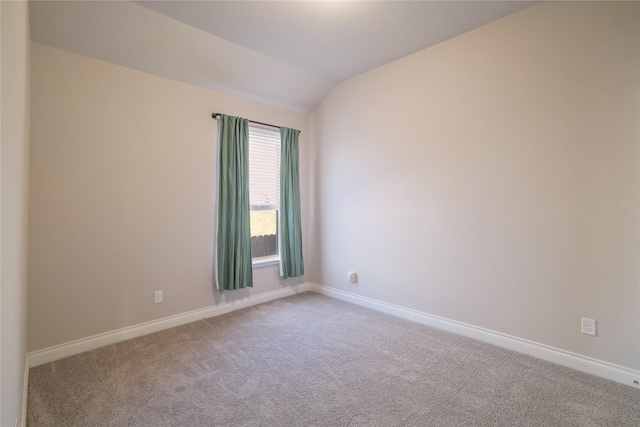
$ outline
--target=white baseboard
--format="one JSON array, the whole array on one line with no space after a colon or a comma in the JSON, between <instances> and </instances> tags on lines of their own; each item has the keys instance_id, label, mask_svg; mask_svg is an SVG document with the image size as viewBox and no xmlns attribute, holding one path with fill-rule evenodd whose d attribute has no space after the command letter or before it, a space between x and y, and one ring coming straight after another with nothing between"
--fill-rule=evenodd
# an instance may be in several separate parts
<instances>
[{"instance_id":1,"label":"white baseboard","mask_svg":"<svg viewBox=\"0 0 640 427\"><path fill-rule=\"evenodd\" d=\"M308 283L309 290L328 296L423 324L488 343L554 363L580 371L601 377L640 389L640 371L634 370L607 362L513 336L482 328L399 306L313 283Z\"/></svg>"},{"instance_id":2,"label":"white baseboard","mask_svg":"<svg viewBox=\"0 0 640 427\"><path fill-rule=\"evenodd\" d=\"M640 371L634 370L607 362L520 338L388 303L313 283L306 283L260 294L246 298L168 317L104 333L29 353L27 357L24 382L25 386L23 401L23 426L26 421L26 398L29 368L37 366L70 356L162 330L282 298L310 290L328 296L413 321L512 350L554 363L634 387L640 389Z\"/></svg>"},{"instance_id":3,"label":"white baseboard","mask_svg":"<svg viewBox=\"0 0 640 427\"><path fill-rule=\"evenodd\" d=\"M27 404L28 390L28 383L30 364L30 359L28 353L25 357L25 363L23 377L23 389L21 409L21 418L20 427L26 427ZM16 427L18 421L16 418Z\"/></svg>"},{"instance_id":4,"label":"white baseboard","mask_svg":"<svg viewBox=\"0 0 640 427\"><path fill-rule=\"evenodd\" d=\"M39 350L28 353L29 366L34 367L70 356L148 334L237 310L304 292L309 290L309 284L304 283L300 285L293 285L285 288L250 296L250 297L200 309L140 324L127 327Z\"/></svg>"}]
</instances>

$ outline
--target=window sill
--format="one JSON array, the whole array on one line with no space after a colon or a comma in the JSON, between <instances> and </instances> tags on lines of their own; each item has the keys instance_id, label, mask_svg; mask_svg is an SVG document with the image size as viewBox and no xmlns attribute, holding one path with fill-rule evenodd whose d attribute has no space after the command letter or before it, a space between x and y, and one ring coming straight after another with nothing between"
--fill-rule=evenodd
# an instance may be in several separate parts
<instances>
[{"instance_id":1,"label":"window sill","mask_svg":"<svg viewBox=\"0 0 640 427\"><path fill-rule=\"evenodd\" d=\"M280 261L280 259L278 255L274 255L276 256L271 256L256 258L252 260L252 264L253 268L260 268L273 265L278 265Z\"/></svg>"}]
</instances>

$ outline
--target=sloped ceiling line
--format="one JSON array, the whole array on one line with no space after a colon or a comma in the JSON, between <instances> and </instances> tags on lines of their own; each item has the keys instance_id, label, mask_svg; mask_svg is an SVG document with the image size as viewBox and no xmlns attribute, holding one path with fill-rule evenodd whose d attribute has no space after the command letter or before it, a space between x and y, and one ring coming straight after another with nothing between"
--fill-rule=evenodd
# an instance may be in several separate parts
<instances>
[{"instance_id":1,"label":"sloped ceiling line","mask_svg":"<svg viewBox=\"0 0 640 427\"><path fill-rule=\"evenodd\" d=\"M209 88L304 114L310 114L336 83L429 47L528 7L539 2L469 1L305 1L297 2L275 1L30 1L31 40L37 42L153 74Z\"/></svg>"}]
</instances>

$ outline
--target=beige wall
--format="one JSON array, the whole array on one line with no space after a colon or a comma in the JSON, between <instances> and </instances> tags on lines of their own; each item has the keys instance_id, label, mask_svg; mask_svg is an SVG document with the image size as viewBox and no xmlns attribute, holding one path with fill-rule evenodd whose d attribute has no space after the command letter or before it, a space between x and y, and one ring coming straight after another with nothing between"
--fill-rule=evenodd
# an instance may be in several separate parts
<instances>
[{"instance_id":1,"label":"beige wall","mask_svg":"<svg viewBox=\"0 0 640 427\"><path fill-rule=\"evenodd\" d=\"M32 43L32 102L29 240L29 351L283 287L273 266L255 271L255 288L221 295L212 286L214 161L216 124L209 113L222 112L301 129L301 179L304 230L308 279L329 286L564 349L634 369L640 368L640 289L639 254L640 132L639 5L635 3L545 3L338 85L307 122L306 117ZM578 333L581 316L598 319L599 337L593 338ZM359 285L347 284L348 270L359 271ZM153 305L152 293L164 289L165 303ZM309 154L309 129L314 140Z\"/></svg>"},{"instance_id":2,"label":"beige wall","mask_svg":"<svg viewBox=\"0 0 640 427\"><path fill-rule=\"evenodd\" d=\"M243 100L202 88L169 80L34 43L32 47L32 115L29 265L29 350L36 350L128 326L281 288L287 285L279 280L277 265L254 270L254 289L220 293L214 288L212 270L214 219L216 123L210 113L219 112L301 129L301 186L307 188L308 139L307 117ZM153 304L154 290L164 290L164 304ZM302 193L304 233L307 221L307 193ZM301 278L287 283L302 283Z\"/></svg>"},{"instance_id":3,"label":"beige wall","mask_svg":"<svg viewBox=\"0 0 640 427\"><path fill-rule=\"evenodd\" d=\"M29 36L28 7L26 2L2 2L0 4L1 26L1 104L0 108L1 124L1 204L0 225L1 247L0 316L0 377L1 381L0 398L0 426L13 426L16 419L21 419L24 372L27 347L27 214L29 125Z\"/></svg>"},{"instance_id":4,"label":"beige wall","mask_svg":"<svg viewBox=\"0 0 640 427\"><path fill-rule=\"evenodd\" d=\"M536 6L338 85L312 115L311 178L313 238L311 280L317 283L585 355L633 369L640 369L639 190L640 104L639 3L548 2ZM596 318L599 329L596 338L580 334L580 317ZM348 285L347 271L359 272L359 285Z\"/></svg>"}]
</instances>

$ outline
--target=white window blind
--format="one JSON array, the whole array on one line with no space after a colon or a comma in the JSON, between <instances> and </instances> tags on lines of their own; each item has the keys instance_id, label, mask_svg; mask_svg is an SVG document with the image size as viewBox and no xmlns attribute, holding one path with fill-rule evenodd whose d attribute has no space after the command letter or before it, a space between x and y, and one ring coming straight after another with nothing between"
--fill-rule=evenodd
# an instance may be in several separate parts
<instances>
[{"instance_id":1,"label":"white window blind","mask_svg":"<svg viewBox=\"0 0 640 427\"><path fill-rule=\"evenodd\" d=\"M249 125L249 176L250 198L251 210L279 210L279 204L280 146L280 131Z\"/></svg>"}]
</instances>

